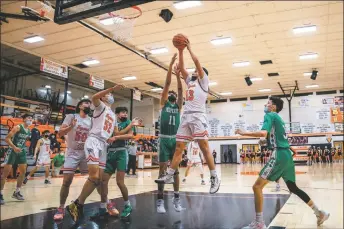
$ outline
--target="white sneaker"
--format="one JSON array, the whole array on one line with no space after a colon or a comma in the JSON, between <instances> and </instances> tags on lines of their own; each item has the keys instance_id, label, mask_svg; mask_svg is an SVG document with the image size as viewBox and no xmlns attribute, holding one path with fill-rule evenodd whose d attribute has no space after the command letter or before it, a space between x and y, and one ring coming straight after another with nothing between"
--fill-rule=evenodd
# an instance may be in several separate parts
<instances>
[{"instance_id":1,"label":"white sneaker","mask_svg":"<svg viewBox=\"0 0 344 229\"><path fill-rule=\"evenodd\" d=\"M154 181L159 184L159 183L166 184L173 184L174 182L173 173L172 175L168 174L165 174L163 175Z\"/></svg>"},{"instance_id":2,"label":"white sneaker","mask_svg":"<svg viewBox=\"0 0 344 229\"><path fill-rule=\"evenodd\" d=\"M183 210L183 209L181 205L181 203L180 198L174 198L174 196L172 200L174 208L177 212L179 212Z\"/></svg>"},{"instance_id":3,"label":"white sneaker","mask_svg":"<svg viewBox=\"0 0 344 229\"><path fill-rule=\"evenodd\" d=\"M264 222L256 222L255 220L252 222L247 226L242 228L243 229L265 229L267 228Z\"/></svg>"},{"instance_id":4,"label":"white sneaker","mask_svg":"<svg viewBox=\"0 0 344 229\"><path fill-rule=\"evenodd\" d=\"M164 200L160 199L159 198L156 202L157 208L157 213L164 214L162 213L166 213L166 211L164 205Z\"/></svg>"},{"instance_id":5,"label":"white sneaker","mask_svg":"<svg viewBox=\"0 0 344 229\"><path fill-rule=\"evenodd\" d=\"M205 181L203 179L201 182L201 185L206 185Z\"/></svg>"},{"instance_id":6,"label":"white sneaker","mask_svg":"<svg viewBox=\"0 0 344 229\"><path fill-rule=\"evenodd\" d=\"M319 226L323 224L324 222L325 221L329 218L330 214L322 210L320 211L320 215L315 217L317 217L317 225Z\"/></svg>"},{"instance_id":7,"label":"white sneaker","mask_svg":"<svg viewBox=\"0 0 344 229\"><path fill-rule=\"evenodd\" d=\"M218 176L214 176L216 177L211 177L210 180L211 185L209 193L212 194L216 193L219 189L221 181L218 178Z\"/></svg>"}]
</instances>

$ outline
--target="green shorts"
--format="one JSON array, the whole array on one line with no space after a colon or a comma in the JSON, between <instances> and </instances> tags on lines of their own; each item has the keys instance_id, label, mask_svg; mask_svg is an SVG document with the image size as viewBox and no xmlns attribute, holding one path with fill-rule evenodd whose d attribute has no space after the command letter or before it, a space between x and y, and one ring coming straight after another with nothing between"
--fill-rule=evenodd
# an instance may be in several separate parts
<instances>
[{"instance_id":1,"label":"green shorts","mask_svg":"<svg viewBox=\"0 0 344 229\"><path fill-rule=\"evenodd\" d=\"M121 171L125 171L127 170L128 158L128 150L124 147L120 147L122 148L109 148L108 151L105 169L104 172L109 173L107 174L112 174L116 172L116 170Z\"/></svg>"},{"instance_id":2,"label":"green shorts","mask_svg":"<svg viewBox=\"0 0 344 229\"><path fill-rule=\"evenodd\" d=\"M25 149L21 149L23 150L19 153L14 152L13 149L9 148L7 152L6 157L4 163L7 164L11 165L18 164L27 164L26 152Z\"/></svg>"},{"instance_id":3,"label":"green shorts","mask_svg":"<svg viewBox=\"0 0 344 229\"><path fill-rule=\"evenodd\" d=\"M295 182L295 166L293 160L292 153L289 149L285 149L279 148L281 149L275 149L272 154L270 159L261 171L260 173L260 177L267 180L272 181L276 181L280 178L282 177L283 178L285 182L290 181Z\"/></svg>"},{"instance_id":4,"label":"green shorts","mask_svg":"<svg viewBox=\"0 0 344 229\"><path fill-rule=\"evenodd\" d=\"M174 154L176 149L176 138L174 137L169 138L167 137L160 137L159 140L159 162L167 162L168 160L172 160Z\"/></svg>"}]
</instances>

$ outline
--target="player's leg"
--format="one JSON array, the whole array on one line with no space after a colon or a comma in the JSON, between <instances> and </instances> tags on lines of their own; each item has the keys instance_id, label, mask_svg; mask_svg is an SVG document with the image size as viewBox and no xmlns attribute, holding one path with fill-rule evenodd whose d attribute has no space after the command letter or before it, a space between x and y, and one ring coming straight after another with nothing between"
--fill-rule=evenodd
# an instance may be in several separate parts
<instances>
[{"instance_id":1,"label":"player's leg","mask_svg":"<svg viewBox=\"0 0 344 229\"><path fill-rule=\"evenodd\" d=\"M7 178L9 174L12 170L13 164L15 163L16 159L16 153L11 150L13 149L9 149L6 155L5 162L4 161L4 166L3 170L1 174L1 179L0 196L0 203L2 206L5 202L3 198L3 192L6 181Z\"/></svg>"},{"instance_id":2,"label":"player's leg","mask_svg":"<svg viewBox=\"0 0 344 229\"><path fill-rule=\"evenodd\" d=\"M100 184L100 177L99 173L100 157L102 155L103 145L97 138L89 137L85 143L85 153L88 166L89 176L85 183L79 196L73 203L67 206L67 209L71 216L74 221L77 221L81 215L83 211L83 206L86 199Z\"/></svg>"},{"instance_id":3,"label":"player's leg","mask_svg":"<svg viewBox=\"0 0 344 229\"><path fill-rule=\"evenodd\" d=\"M74 171L64 171L63 178L63 182L60 191L60 205L55 214L54 215L54 220L62 220L64 217L65 212L64 210L66 201L69 194L69 189L74 177Z\"/></svg>"},{"instance_id":4,"label":"player's leg","mask_svg":"<svg viewBox=\"0 0 344 229\"><path fill-rule=\"evenodd\" d=\"M286 168L285 168L282 176L290 192L294 193L296 195L306 203L314 212L317 218L317 225L319 226L325 221L329 218L330 214L324 211L319 209L306 193L302 190L298 188L295 182L295 166L292 158L291 155L286 154L289 158L284 158L284 163L286 164Z\"/></svg>"},{"instance_id":5,"label":"player's leg","mask_svg":"<svg viewBox=\"0 0 344 229\"><path fill-rule=\"evenodd\" d=\"M169 159L168 150L168 140L169 139L160 137L159 140L158 145L159 153L159 175L158 179L159 179L165 175L167 167L167 163ZM157 208L157 213L165 213L166 211L164 205L164 195L163 197L164 191L164 183L158 183L158 192L156 204Z\"/></svg>"},{"instance_id":6,"label":"player's leg","mask_svg":"<svg viewBox=\"0 0 344 229\"><path fill-rule=\"evenodd\" d=\"M200 172L201 181L201 185L205 185L204 175L204 171L203 164L201 161L198 165Z\"/></svg>"},{"instance_id":7,"label":"player's leg","mask_svg":"<svg viewBox=\"0 0 344 229\"><path fill-rule=\"evenodd\" d=\"M186 168L185 172L185 176L182 181L182 182L186 182L186 179L189 174L191 166L192 166L192 162L189 161Z\"/></svg>"},{"instance_id":8,"label":"player's leg","mask_svg":"<svg viewBox=\"0 0 344 229\"><path fill-rule=\"evenodd\" d=\"M21 186L22 186L25 175L26 169L27 164L18 164L19 173L19 177L18 175L17 180L16 191L14 192L12 197L19 200L24 200L24 198L20 192Z\"/></svg>"},{"instance_id":9,"label":"player's leg","mask_svg":"<svg viewBox=\"0 0 344 229\"><path fill-rule=\"evenodd\" d=\"M49 180L49 175L50 165L46 165L45 167L44 165L45 171L45 182L43 183L47 184L51 184L51 182Z\"/></svg>"},{"instance_id":10,"label":"player's leg","mask_svg":"<svg viewBox=\"0 0 344 229\"><path fill-rule=\"evenodd\" d=\"M27 175L23 181L23 185L24 183L25 185L32 176L38 169L40 166L40 164L39 166L37 161L37 165L33 168L35 169L32 169L28 175Z\"/></svg>"}]
</instances>

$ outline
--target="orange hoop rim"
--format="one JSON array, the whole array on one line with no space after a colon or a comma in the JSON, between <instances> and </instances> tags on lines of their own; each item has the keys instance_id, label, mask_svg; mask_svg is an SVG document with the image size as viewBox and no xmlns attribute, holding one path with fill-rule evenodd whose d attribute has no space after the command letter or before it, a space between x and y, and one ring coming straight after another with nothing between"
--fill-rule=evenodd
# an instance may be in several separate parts
<instances>
[{"instance_id":1,"label":"orange hoop rim","mask_svg":"<svg viewBox=\"0 0 344 229\"><path fill-rule=\"evenodd\" d=\"M136 9L134 10L138 11L139 14L135 16L130 17L126 16L123 16L112 13L113 12L107 13L112 17L116 17L121 18L127 20L132 20L137 18L141 16L142 15L142 11L140 7L136 6L131 6L131 8Z\"/></svg>"}]
</instances>

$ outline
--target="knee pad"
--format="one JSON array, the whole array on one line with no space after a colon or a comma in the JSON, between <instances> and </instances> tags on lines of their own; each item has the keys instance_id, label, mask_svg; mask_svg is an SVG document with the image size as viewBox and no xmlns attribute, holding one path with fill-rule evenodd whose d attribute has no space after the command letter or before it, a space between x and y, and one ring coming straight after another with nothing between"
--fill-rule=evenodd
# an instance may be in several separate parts
<instances>
[{"instance_id":1,"label":"knee pad","mask_svg":"<svg viewBox=\"0 0 344 229\"><path fill-rule=\"evenodd\" d=\"M95 185L96 187L100 185L100 180L99 179L94 181L93 179L92 181L89 177L88 180L89 181Z\"/></svg>"}]
</instances>

